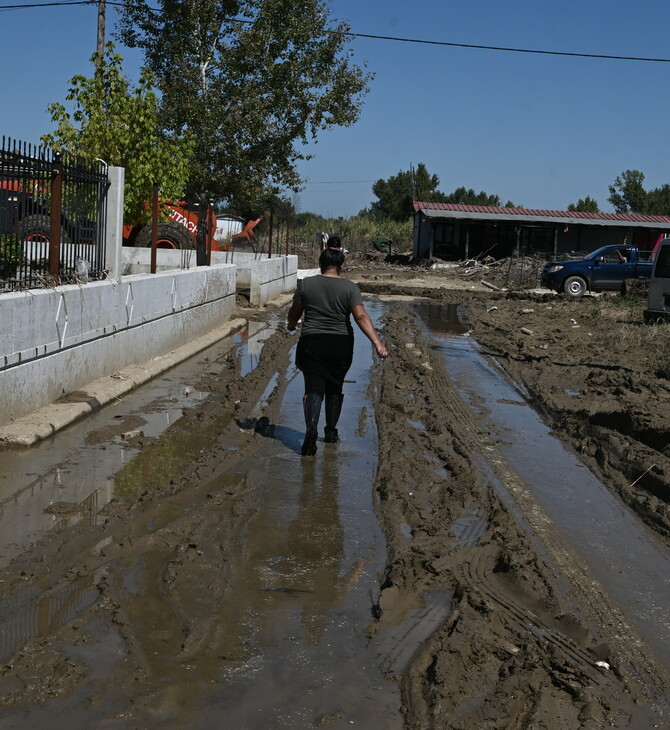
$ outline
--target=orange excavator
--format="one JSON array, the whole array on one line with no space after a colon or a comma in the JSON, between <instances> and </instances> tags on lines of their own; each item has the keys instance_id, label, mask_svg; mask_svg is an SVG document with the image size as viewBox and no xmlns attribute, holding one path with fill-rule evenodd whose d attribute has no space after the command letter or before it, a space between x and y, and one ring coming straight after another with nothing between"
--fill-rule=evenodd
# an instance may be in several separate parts
<instances>
[{"instance_id":1,"label":"orange excavator","mask_svg":"<svg viewBox=\"0 0 670 730\"><path fill-rule=\"evenodd\" d=\"M196 247L199 213L197 208L182 202L164 201L162 206L168 220L159 221L157 227L157 248L192 249ZM245 250L256 251L254 230L263 218L248 222L240 233L234 235L228 244L215 239L216 223L216 216L210 208L207 214L207 227L208 249L212 251ZM124 225L123 234L124 246L151 247L151 225L131 225Z\"/></svg>"}]
</instances>

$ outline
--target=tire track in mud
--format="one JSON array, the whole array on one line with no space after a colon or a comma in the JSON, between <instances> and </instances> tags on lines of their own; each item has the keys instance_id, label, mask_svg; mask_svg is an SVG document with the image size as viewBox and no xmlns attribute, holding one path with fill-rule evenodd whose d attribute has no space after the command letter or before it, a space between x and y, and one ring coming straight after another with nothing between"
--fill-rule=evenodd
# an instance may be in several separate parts
<instances>
[{"instance_id":1,"label":"tire track in mud","mask_svg":"<svg viewBox=\"0 0 670 730\"><path fill-rule=\"evenodd\" d=\"M378 480L380 518L389 540L389 564L380 593L378 633L404 616L416 595L436 587L451 590L455 598L449 618L418 649L404 671L402 682L409 727L471 728L488 723L508 729L530 727L533 722L546 721L548 727L593 727L613 723L620 727L651 726L650 702L658 713L665 710L664 672L650 662L641 643L574 555L552 532L550 521L508 467L449 382L439 358L422 337L416 322L396 307L387 314L384 334L393 347L376 404L381 446ZM458 543L458 523L467 513L485 514L486 532L472 548ZM446 484L432 477L433 463L418 456L430 450L450 473ZM602 653L602 660L614 656L618 666L607 676L594 665ZM495 482L514 495L515 503L507 507L496 491ZM419 498L402 487L405 479L421 485ZM396 525L408 523L410 538L400 535ZM475 647L483 642L490 648L486 658ZM393 411L407 416L404 425L396 418L392 428ZM383 449L384 440L395 438L394 449ZM416 510L421 498L431 509ZM450 665L447 657L459 656L459 661ZM597 647L606 639L611 648ZM404 464L411 453L411 470ZM632 696L639 705L626 702Z\"/></svg>"}]
</instances>

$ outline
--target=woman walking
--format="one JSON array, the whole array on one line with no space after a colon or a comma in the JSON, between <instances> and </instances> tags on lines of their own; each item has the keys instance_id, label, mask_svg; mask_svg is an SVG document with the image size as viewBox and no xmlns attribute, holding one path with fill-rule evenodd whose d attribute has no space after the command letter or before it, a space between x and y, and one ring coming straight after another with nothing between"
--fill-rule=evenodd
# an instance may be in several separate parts
<instances>
[{"instance_id":1,"label":"woman walking","mask_svg":"<svg viewBox=\"0 0 670 730\"><path fill-rule=\"evenodd\" d=\"M292 332L302 316L303 323L297 348L296 365L303 373L305 384L303 402L306 432L301 451L303 456L313 456L317 451L318 423L322 403L325 398L325 419L324 442L333 444L339 440L336 426L340 415L343 401L342 385L352 362L354 339L350 316L372 343L380 357L386 357L389 353L378 336L371 319L364 307L360 291L357 285L341 276L345 258L338 236L329 237L328 246L321 254L319 261L321 274L300 280L288 315L287 326Z\"/></svg>"}]
</instances>

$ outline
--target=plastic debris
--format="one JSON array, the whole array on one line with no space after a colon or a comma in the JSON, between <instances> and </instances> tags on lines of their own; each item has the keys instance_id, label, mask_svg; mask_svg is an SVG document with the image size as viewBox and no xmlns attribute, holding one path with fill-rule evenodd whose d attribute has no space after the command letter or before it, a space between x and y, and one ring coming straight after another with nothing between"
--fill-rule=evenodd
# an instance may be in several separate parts
<instances>
[{"instance_id":1,"label":"plastic debris","mask_svg":"<svg viewBox=\"0 0 670 730\"><path fill-rule=\"evenodd\" d=\"M497 311L499 308L496 306L492 306L485 310L489 313L495 311Z\"/></svg>"}]
</instances>

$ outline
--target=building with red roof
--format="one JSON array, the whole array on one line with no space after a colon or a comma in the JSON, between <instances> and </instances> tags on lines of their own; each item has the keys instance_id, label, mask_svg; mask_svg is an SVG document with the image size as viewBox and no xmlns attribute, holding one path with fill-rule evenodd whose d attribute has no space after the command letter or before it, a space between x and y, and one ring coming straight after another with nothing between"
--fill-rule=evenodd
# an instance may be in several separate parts
<instances>
[{"instance_id":1,"label":"building with red roof","mask_svg":"<svg viewBox=\"0 0 670 730\"><path fill-rule=\"evenodd\" d=\"M413 254L415 259L437 258L448 260L461 260L489 255L499 259L512 255L538 255L550 258L571 252L588 252L607 244L631 243L643 250L652 250L658 241L670 233L670 216L580 212L469 205L462 204L414 202Z\"/></svg>"}]
</instances>

